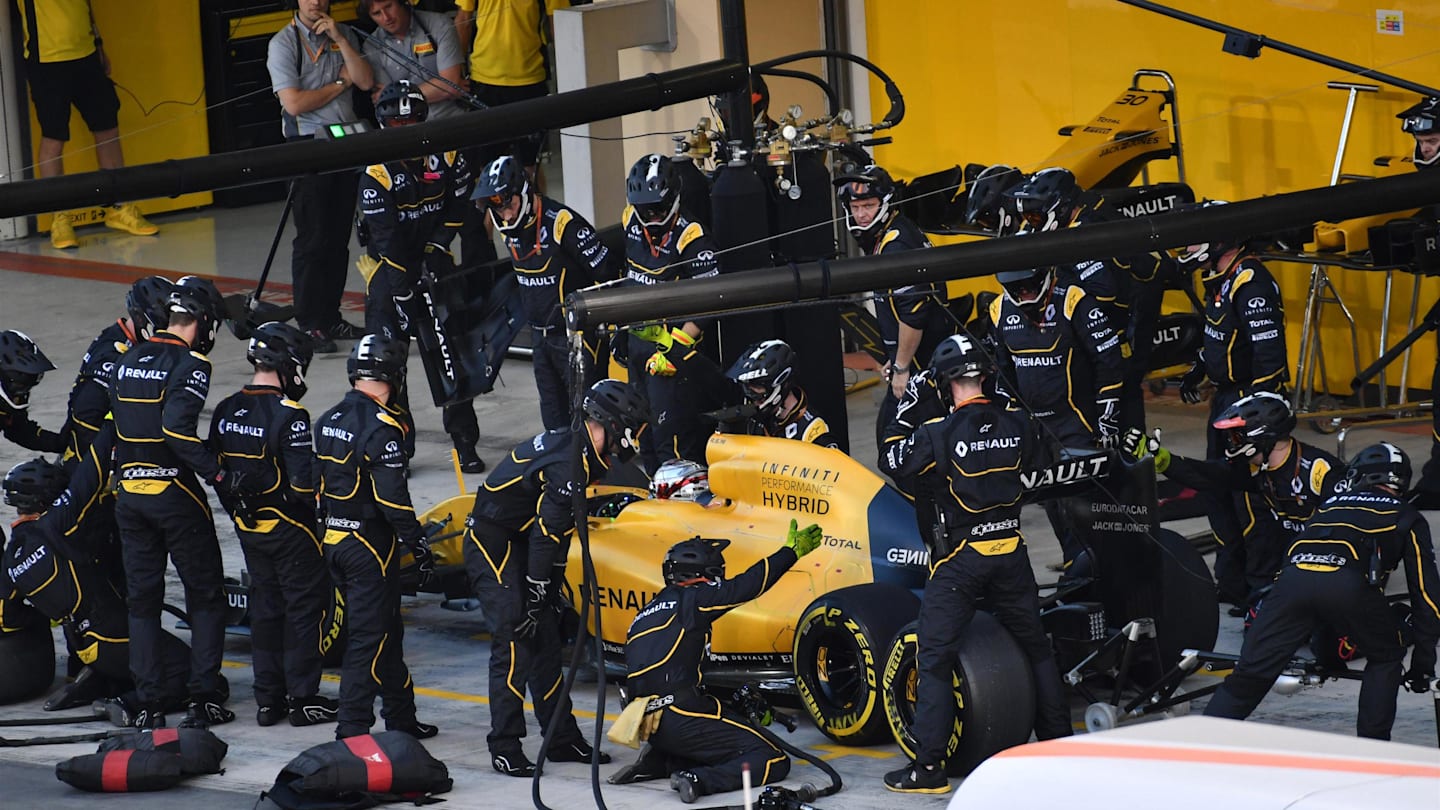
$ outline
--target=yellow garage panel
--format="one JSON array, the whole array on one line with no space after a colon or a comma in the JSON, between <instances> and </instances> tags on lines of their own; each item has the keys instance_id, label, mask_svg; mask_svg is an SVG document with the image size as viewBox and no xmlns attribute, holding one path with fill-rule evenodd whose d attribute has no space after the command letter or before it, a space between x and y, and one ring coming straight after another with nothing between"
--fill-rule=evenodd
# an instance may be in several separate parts
<instances>
[{"instance_id":1,"label":"yellow garage panel","mask_svg":"<svg viewBox=\"0 0 1440 810\"><path fill-rule=\"evenodd\" d=\"M1176 80L1188 179L1200 197L1241 199L1326 185L1329 181L1347 94L1324 87L1328 81L1365 81L1356 76L1266 48L1254 61L1221 52L1223 35L1111 0L1036 0L1021 4L944 0L868 0L865 10L869 57L891 75L906 96L907 114L891 145L878 148L876 159L900 177L915 177L959 163L1008 163L1029 171L1064 143L1059 127L1084 122L1129 85L1134 70L1151 67L1168 71ZM1418 0L1389 0L1381 5L1404 12L1403 35L1377 33L1376 4L1345 0L1266 2L1255 0L1177 0L1169 6L1422 83L1440 83L1440 4ZM1343 172L1373 175L1373 157L1410 153L1413 141L1399 130L1395 114L1418 99L1414 94L1386 88L1359 97ZM1338 270L1331 275L1359 323L1362 364L1378 355L1382 276ZM1349 391L1351 339L1336 311L1328 312L1322 331L1331 389ZM1293 370L1310 267L1276 263L1273 268L1285 294ZM1435 341L1422 340L1412 355L1410 380L1423 386L1430 378L1435 360ZM1391 321L1402 324L1409 312L1411 277L1397 278ZM1173 162L1151 164L1151 181L1177 180ZM1426 279L1421 286L1421 313L1440 293L1440 283ZM991 282L962 282L954 290L997 289ZM883 88L872 80L871 97L883 98ZM1392 326L1391 343L1402 335L1402 326ZM1389 380L1398 380L1400 366L1394 365Z\"/></svg>"}]
</instances>

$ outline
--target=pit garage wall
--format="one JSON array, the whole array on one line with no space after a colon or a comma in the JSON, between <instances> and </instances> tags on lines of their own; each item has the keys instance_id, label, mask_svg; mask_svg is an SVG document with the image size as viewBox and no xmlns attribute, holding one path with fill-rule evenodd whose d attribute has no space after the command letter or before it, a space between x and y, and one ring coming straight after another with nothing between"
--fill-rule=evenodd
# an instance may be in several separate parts
<instances>
[{"instance_id":1,"label":"pit garage wall","mask_svg":"<svg viewBox=\"0 0 1440 810\"><path fill-rule=\"evenodd\" d=\"M957 164L1005 162L1032 171L1062 143L1057 128L1087 121L1127 86L1136 68L1169 70L1176 82L1189 181L1199 196L1233 200L1327 185L1331 174L1347 93L1325 88L1326 81L1365 82L1359 77L1268 49L1255 61L1221 52L1222 35L1111 0L1033 0L1019 5L968 0L869 0L865 3L868 56L891 75L906 97L907 117L894 132L895 144L879 148L876 158L899 176L912 177ZM1173 0L1171 7L1424 84L1440 84L1440 4L1423 0ZM1409 154L1413 141L1399 130L1395 114L1418 99L1412 93L1386 88L1359 97L1342 172L1373 175L1375 156ZM1378 353L1384 274L1334 270L1330 277L1359 322L1361 363L1369 363ZM1353 374L1350 335L1337 308L1329 307L1322 332L1330 389L1345 394ZM1293 376L1310 265L1272 264L1285 297ZM1397 273L1391 308L1391 344L1404 334L1414 276ZM1429 384L1435 357L1435 340L1420 340L1411 356L1410 386ZM1403 35L1377 34L1376 5L1404 12ZM1440 282L1428 278L1420 284L1420 315L1440 296ZM1176 180L1174 161L1151 166L1151 181ZM1399 362L1388 371L1391 386L1399 382ZM992 283L967 282L965 289L997 288ZM879 85L872 82L871 98L882 97Z\"/></svg>"},{"instance_id":2,"label":"pit garage wall","mask_svg":"<svg viewBox=\"0 0 1440 810\"><path fill-rule=\"evenodd\" d=\"M126 166L209 154L206 104L215 102L206 98L197 0L145 0L144 13L138 14L134 3L96 0L91 6L112 67L111 76L120 99L119 127ZM71 138L62 157L66 174L97 170L92 138L79 113L72 109ZM138 202L146 214L205 206L213 200L209 191ZM40 135L32 104L27 103L31 148L27 163L33 165L37 157ZM101 221L99 208L76 210L77 224ZM51 217L48 213L36 217L39 230L48 231Z\"/></svg>"}]
</instances>

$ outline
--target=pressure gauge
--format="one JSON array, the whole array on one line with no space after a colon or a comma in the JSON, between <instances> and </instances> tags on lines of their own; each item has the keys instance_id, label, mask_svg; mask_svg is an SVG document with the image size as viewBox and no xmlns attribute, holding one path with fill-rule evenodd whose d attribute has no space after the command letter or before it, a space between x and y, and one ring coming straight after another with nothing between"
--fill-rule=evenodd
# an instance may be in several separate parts
<instances>
[{"instance_id":1,"label":"pressure gauge","mask_svg":"<svg viewBox=\"0 0 1440 810\"><path fill-rule=\"evenodd\" d=\"M795 140L799 133L798 130L794 125L788 124L781 128L781 137L786 140Z\"/></svg>"}]
</instances>

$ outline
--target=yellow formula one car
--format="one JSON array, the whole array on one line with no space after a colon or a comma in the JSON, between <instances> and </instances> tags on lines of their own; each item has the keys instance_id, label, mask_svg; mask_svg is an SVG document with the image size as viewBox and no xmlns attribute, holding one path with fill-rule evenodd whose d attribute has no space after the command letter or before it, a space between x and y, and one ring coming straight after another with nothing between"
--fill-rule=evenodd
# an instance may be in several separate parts
<instances>
[{"instance_id":1,"label":"yellow formula one car","mask_svg":"<svg viewBox=\"0 0 1440 810\"><path fill-rule=\"evenodd\" d=\"M838 451L790 440L716 434L708 445L711 503L651 499L632 489L616 514L615 490L592 492L591 505L614 517L590 517L587 531L598 578L594 594L609 671L623 675L623 644L632 618L662 587L661 562L671 545L695 535L730 539L726 565L740 571L777 548L792 518L822 525L826 539L762 597L729 613L715 625L705 669L706 684L723 688L756 681L772 693L795 694L822 732L844 745L864 745L895 740L908 750L914 686L914 625L929 559L910 501L862 464ZM1152 654L1150 673L1169 666L1181 649L1213 646L1218 616L1212 579L1204 562L1181 536L1154 528L1154 472L1148 462L1122 466L1115 457L1096 453L1027 474L1031 489L1050 498L1066 487L1083 491L1064 499L1098 553L1093 575L1065 584L1042 602L1062 668L1072 670L1071 684L1087 696L1087 683L1112 684L1118 654L1094 656L1115 629L1138 617L1155 617L1160 649ZM958 715L950 760L952 772L966 773L988 755L1028 739L1034 705L1028 666L1017 644L988 614L978 613L956 667ZM460 573L460 532L472 499L462 495L431 510L421 519L433 532L439 575L427 589L443 590ZM567 571L571 593L584 594L579 544L574 543Z\"/></svg>"}]
</instances>

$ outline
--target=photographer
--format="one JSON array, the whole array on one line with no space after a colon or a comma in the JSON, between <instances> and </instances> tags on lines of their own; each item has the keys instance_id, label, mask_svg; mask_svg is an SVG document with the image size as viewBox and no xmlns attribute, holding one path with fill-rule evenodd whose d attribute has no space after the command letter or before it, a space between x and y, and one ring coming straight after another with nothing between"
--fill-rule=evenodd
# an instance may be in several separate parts
<instances>
[{"instance_id":1,"label":"photographer","mask_svg":"<svg viewBox=\"0 0 1440 810\"><path fill-rule=\"evenodd\" d=\"M714 622L730 610L763 595L803 556L819 547L823 533L815 523L799 530L793 519L784 545L733 579L726 579L723 552L730 540L694 537L670 548L663 564L664 588L639 612L629 628L625 653L631 701L641 701L629 712L644 712L638 738L648 741L654 755L665 756L676 768L670 772L670 785L685 803L694 803L700 796L740 789L746 764L758 786L786 778L791 765L787 755L703 688L700 672Z\"/></svg>"},{"instance_id":2,"label":"photographer","mask_svg":"<svg viewBox=\"0 0 1440 810\"><path fill-rule=\"evenodd\" d=\"M360 38L350 27L337 23L329 14L331 0L299 0L294 18L274 35L268 44L267 67L274 91L282 107L282 131L287 141L310 139L324 126L356 120L351 87L369 91L373 85L373 70L359 50ZM292 271L296 324L310 335L319 354L337 352L336 339L358 339L361 331L341 318L339 310L349 266L349 243L356 191L355 174L346 171L323 174L305 174L292 179L293 208L296 233L292 246Z\"/></svg>"}]
</instances>

